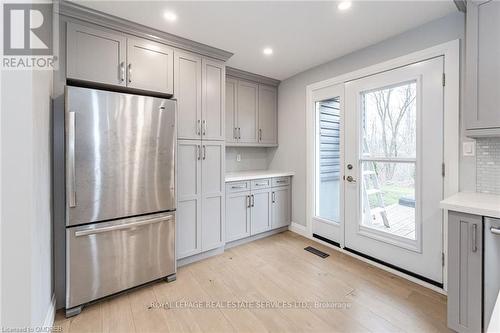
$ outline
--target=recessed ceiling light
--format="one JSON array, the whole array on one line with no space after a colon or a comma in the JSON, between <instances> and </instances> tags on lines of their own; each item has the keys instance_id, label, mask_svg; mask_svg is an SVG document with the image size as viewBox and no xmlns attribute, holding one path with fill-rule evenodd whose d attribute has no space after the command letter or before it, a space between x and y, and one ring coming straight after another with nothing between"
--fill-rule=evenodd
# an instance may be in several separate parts
<instances>
[{"instance_id":1,"label":"recessed ceiling light","mask_svg":"<svg viewBox=\"0 0 500 333\"><path fill-rule=\"evenodd\" d=\"M342 11L349 9L351 7L352 3L351 1L341 1L338 5L338 9Z\"/></svg>"},{"instance_id":2,"label":"recessed ceiling light","mask_svg":"<svg viewBox=\"0 0 500 333\"><path fill-rule=\"evenodd\" d=\"M166 11L164 14L164 18L168 21L173 22L177 20L177 16L174 12L170 11Z\"/></svg>"},{"instance_id":3,"label":"recessed ceiling light","mask_svg":"<svg viewBox=\"0 0 500 333\"><path fill-rule=\"evenodd\" d=\"M272 55L273 53L273 49L268 47L267 47L263 49L263 53L266 55Z\"/></svg>"}]
</instances>

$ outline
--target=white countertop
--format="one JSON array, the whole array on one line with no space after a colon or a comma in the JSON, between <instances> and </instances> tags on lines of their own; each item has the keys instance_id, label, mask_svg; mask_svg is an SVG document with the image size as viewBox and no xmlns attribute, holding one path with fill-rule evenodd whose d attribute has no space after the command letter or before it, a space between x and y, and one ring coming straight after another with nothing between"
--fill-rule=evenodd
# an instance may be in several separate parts
<instances>
[{"instance_id":1,"label":"white countertop","mask_svg":"<svg viewBox=\"0 0 500 333\"><path fill-rule=\"evenodd\" d=\"M440 207L444 209L449 210L478 215L496 218L500 218L500 195L496 195L474 192L460 192L447 198L440 203Z\"/></svg>"},{"instance_id":2,"label":"white countertop","mask_svg":"<svg viewBox=\"0 0 500 333\"><path fill-rule=\"evenodd\" d=\"M242 181L266 178L292 176L296 173L289 171L265 170L256 170L254 171L248 171L232 172L226 173L225 178L225 182Z\"/></svg>"}]
</instances>

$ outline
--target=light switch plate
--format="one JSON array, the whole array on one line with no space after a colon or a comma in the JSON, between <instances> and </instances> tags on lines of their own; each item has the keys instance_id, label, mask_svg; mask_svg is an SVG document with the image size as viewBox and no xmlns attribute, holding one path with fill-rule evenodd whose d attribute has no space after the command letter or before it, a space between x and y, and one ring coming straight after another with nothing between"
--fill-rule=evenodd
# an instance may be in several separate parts
<instances>
[{"instance_id":1,"label":"light switch plate","mask_svg":"<svg viewBox=\"0 0 500 333\"><path fill-rule=\"evenodd\" d=\"M475 156L475 141L466 141L464 142L463 143L463 156Z\"/></svg>"},{"instance_id":2,"label":"light switch plate","mask_svg":"<svg viewBox=\"0 0 500 333\"><path fill-rule=\"evenodd\" d=\"M241 154L236 154L236 161L239 162L241 161Z\"/></svg>"}]
</instances>

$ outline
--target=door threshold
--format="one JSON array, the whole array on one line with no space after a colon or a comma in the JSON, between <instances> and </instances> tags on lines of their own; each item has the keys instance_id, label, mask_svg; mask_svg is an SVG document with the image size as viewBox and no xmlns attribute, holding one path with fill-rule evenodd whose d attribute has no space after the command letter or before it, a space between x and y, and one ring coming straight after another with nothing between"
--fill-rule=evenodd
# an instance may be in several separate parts
<instances>
[{"instance_id":1,"label":"door threshold","mask_svg":"<svg viewBox=\"0 0 500 333\"><path fill-rule=\"evenodd\" d=\"M360 256L369 260L397 271L423 281L424 282L435 286L441 289L443 289L443 283L440 283L428 278L412 272L381 260L365 254L361 252L360 252L346 247L342 248L346 251L350 252L358 256Z\"/></svg>"}]
</instances>

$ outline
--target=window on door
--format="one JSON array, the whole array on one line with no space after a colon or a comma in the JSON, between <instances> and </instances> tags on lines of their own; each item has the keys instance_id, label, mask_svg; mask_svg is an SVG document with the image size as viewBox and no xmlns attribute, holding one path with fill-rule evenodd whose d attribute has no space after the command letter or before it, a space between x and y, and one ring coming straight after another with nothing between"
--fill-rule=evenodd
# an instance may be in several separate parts
<instances>
[{"instance_id":1,"label":"window on door","mask_svg":"<svg viewBox=\"0 0 500 333\"><path fill-rule=\"evenodd\" d=\"M317 193L316 198L316 216L324 220L337 223L340 223L340 195L341 191L340 174L340 97L336 97L331 99L316 102L316 116L317 122L316 127L317 131L316 144L316 189Z\"/></svg>"},{"instance_id":2,"label":"window on door","mask_svg":"<svg viewBox=\"0 0 500 333\"><path fill-rule=\"evenodd\" d=\"M415 214L416 196L417 128L417 81L410 81L361 93L361 132L360 151L362 212L361 225L369 229L412 240L416 240L416 219Z\"/></svg>"}]
</instances>

